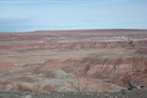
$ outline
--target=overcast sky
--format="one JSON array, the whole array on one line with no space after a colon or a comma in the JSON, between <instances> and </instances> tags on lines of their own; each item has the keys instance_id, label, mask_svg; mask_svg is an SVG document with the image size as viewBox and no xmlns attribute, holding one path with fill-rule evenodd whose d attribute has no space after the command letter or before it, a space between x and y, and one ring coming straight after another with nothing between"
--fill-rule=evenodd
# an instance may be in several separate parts
<instances>
[{"instance_id":1,"label":"overcast sky","mask_svg":"<svg viewBox=\"0 0 147 98\"><path fill-rule=\"evenodd\" d=\"M109 29L120 28L129 29L127 28L136 29L147 29L147 0L0 0L0 32L7 31L11 32L18 31L24 31L45 30L60 30L67 29L65 30L72 29Z\"/></svg>"}]
</instances>

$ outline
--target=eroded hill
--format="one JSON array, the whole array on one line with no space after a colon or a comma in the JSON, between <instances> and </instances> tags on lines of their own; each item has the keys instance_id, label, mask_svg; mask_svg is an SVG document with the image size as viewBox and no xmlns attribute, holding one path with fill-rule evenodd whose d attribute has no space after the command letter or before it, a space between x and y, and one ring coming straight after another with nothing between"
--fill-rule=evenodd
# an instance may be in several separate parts
<instances>
[{"instance_id":1,"label":"eroded hill","mask_svg":"<svg viewBox=\"0 0 147 98\"><path fill-rule=\"evenodd\" d=\"M147 30L78 30L72 31L41 31L21 33L1 33L0 36L0 90L13 91L24 91L35 92L33 91L48 92L57 91L61 92L70 91L74 92L78 91L97 92L117 92L128 88L128 84L131 83L136 86L140 86L147 87L147 82L146 84L147 76Z\"/></svg>"}]
</instances>

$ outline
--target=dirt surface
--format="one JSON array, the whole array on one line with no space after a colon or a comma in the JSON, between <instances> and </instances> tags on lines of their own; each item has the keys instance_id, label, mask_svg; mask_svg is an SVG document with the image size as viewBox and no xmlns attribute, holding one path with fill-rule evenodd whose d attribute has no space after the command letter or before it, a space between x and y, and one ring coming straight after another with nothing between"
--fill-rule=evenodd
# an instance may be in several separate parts
<instances>
[{"instance_id":1,"label":"dirt surface","mask_svg":"<svg viewBox=\"0 0 147 98\"><path fill-rule=\"evenodd\" d=\"M146 89L147 85L147 30L117 30L78 30L56 31L40 31L20 33L0 33L0 91L7 91L38 92L55 92L53 91L62 92L119 92L122 90L130 88L138 88L143 86Z\"/></svg>"},{"instance_id":2,"label":"dirt surface","mask_svg":"<svg viewBox=\"0 0 147 98\"><path fill-rule=\"evenodd\" d=\"M36 93L38 92L34 93L20 92L0 92L0 98L147 98L147 90L134 90L132 91L122 91L118 93L104 93L92 92L93 93L84 92L86 93L82 92L63 92L65 93L61 92L45 93Z\"/></svg>"}]
</instances>

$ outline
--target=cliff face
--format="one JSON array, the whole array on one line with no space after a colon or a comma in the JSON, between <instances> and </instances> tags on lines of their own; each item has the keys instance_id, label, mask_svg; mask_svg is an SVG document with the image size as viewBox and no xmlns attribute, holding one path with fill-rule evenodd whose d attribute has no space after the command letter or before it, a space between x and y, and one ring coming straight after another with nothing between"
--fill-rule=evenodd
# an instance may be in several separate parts
<instances>
[{"instance_id":1,"label":"cliff face","mask_svg":"<svg viewBox=\"0 0 147 98\"><path fill-rule=\"evenodd\" d=\"M145 82L147 77L146 73L147 67L147 31L145 30L89 30L77 30L75 31L42 31L23 33L10 33L12 34L4 33L0 33L0 78L1 76L0 85L0 90L17 91L28 91L32 92L37 90L41 92L42 91L52 92L53 91L74 91L86 91L91 92L95 91L102 92L110 92L119 91L127 88L130 82L135 81L136 85L142 85L147 88L147 83Z\"/></svg>"}]
</instances>

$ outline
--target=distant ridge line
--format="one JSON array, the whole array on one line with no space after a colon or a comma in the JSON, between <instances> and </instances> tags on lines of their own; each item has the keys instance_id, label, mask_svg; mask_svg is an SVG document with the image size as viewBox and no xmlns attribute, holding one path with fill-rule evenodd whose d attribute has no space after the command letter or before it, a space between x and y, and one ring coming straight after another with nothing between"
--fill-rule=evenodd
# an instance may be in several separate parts
<instances>
[{"instance_id":1,"label":"distant ridge line","mask_svg":"<svg viewBox=\"0 0 147 98\"><path fill-rule=\"evenodd\" d=\"M119 33L124 32L147 32L147 29L80 29L78 30L39 30L33 31L19 32L0 32L1 33L9 33L7 34L12 33L10 34L15 33L79 33L77 32L82 33L91 33L89 32L94 33L107 33L116 32L114 33L119 32L117 33L121 32Z\"/></svg>"}]
</instances>

